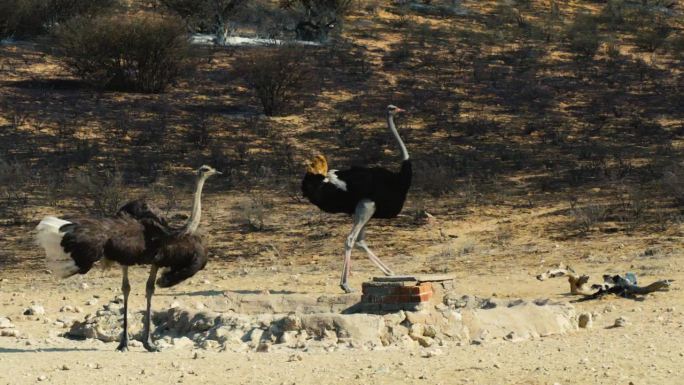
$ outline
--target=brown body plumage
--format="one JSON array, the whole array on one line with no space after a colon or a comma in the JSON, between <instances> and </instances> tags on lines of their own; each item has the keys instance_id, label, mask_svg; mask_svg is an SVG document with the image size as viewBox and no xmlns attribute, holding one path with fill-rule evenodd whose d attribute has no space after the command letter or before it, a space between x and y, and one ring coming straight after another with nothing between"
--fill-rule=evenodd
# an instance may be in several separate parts
<instances>
[{"instance_id":1,"label":"brown body plumage","mask_svg":"<svg viewBox=\"0 0 684 385\"><path fill-rule=\"evenodd\" d=\"M147 306L143 343L146 349L152 351L156 350L149 337L151 302L151 298L154 292L156 275L159 268L165 269L156 284L161 287L170 287L183 281L205 267L207 261L205 247L201 237L197 233L201 209L201 193L204 182L209 176L219 173L211 167L203 166L198 170L198 178L190 220L184 227L177 229L171 228L157 208L141 200L132 201L123 206L114 218L93 218L87 217L63 219L50 216L43 219L37 228L37 241L46 251L48 264L55 274L63 278L73 275L87 273L97 261L114 262L121 265L123 273L122 290L124 294L124 333L118 350L127 350L128 341L127 328L127 303L130 286L128 279L128 267L134 265L151 265L151 272L146 286Z\"/></svg>"}]
</instances>

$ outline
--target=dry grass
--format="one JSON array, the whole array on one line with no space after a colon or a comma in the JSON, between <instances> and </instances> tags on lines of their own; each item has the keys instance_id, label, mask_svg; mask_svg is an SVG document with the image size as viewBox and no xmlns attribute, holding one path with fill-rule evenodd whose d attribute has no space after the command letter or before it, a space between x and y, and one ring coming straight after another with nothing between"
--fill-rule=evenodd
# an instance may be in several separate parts
<instances>
[{"instance_id":1,"label":"dry grass","mask_svg":"<svg viewBox=\"0 0 684 385\"><path fill-rule=\"evenodd\" d=\"M120 171L124 199L148 192L152 199L173 201L171 212L188 208L187 180L190 169L209 162L227 175L208 184L208 200L227 197L230 208L256 188L269 198L268 219L262 220L240 208L246 221L216 223L211 219L238 214L222 206L214 206L207 223L221 240L215 248L246 256L264 242L277 243L281 254L288 255L311 229L310 205L299 201L298 186L304 161L318 151L331 158L331 167L342 168L359 163L397 168L396 146L384 127L382 110L390 102L410 110L398 123L418 170L408 202L417 201L442 222L455 223L472 216L498 217L555 206L554 214L516 227L515 231L490 229L492 248L502 250L524 235L541 233L550 240L578 237L577 227L586 236L601 235L602 222L618 223L618 231L676 233L681 202L674 179L665 172L680 162L684 121L681 62L681 20L664 19L672 29L653 54L638 43L639 29L611 28L621 18L597 2L556 3L555 8L536 1L515 4L505 14L494 12L499 2L463 2L469 13L458 17L420 13L407 8L373 2L357 8L346 19L344 33L327 46L302 50L297 69L306 71L308 83L296 90L297 100L277 118L260 116L263 107L237 69L246 59L271 48L206 50L201 52L198 71L190 78L181 78L163 94L101 93L77 81L65 72L54 53L41 44L27 43L0 46L0 73L2 102L0 156L8 162L18 162L42 177L29 179L28 210L18 210L19 222L31 222L47 211L84 211L78 197L60 186L94 165ZM315 227L320 237L298 252L336 254L338 248L323 242L323 237L343 237L348 225L344 217L329 216ZM587 33L574 17L582 11L596 23L597 51L578 62L569 33ZM410 249L432 243L429 233L410 233L411 225L400 220L379 224L377 239L388 239L393 232L408 231L397 243ZM258 228L276 229L233 240L233 233L244 230L239 223L252 223ZM35 256L34 248L5 243L19 258ZM623 186L629 191L647 191L649 205L637 195L625 198ZM587 204L567 210L569 196ZM8 227L7 231L18 234L30 227ZM610 207L605 216L589 208ZM161 192L176 189L176 198Z\"/></svg>"}]
</instances>

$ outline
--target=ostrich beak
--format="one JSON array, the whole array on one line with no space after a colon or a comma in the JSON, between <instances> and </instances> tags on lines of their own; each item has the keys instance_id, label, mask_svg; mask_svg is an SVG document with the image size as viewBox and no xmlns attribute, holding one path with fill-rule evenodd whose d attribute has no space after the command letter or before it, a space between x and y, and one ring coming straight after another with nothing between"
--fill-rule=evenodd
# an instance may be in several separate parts
<instances>
[{"instance_id":1,"label":"ostrich beak","mask_svg":"<svg viewBox=\"0 0 684 385\"><path fill-rule=\"evenodd\" d=\"M217 170L215 170L215 174L219 175L223 175L223 172L221 172Z\"/></svg>"},{"instance_id":2,"label":"ostrich beak","mask_svg":"<svg viewBox=\"0 0 684 385\"><path fill-rule=\"evenodd\" d=\"M403 109L397 107L395 111L398 112L404 112L407 110Z\"/></svg>"}]
</instances>

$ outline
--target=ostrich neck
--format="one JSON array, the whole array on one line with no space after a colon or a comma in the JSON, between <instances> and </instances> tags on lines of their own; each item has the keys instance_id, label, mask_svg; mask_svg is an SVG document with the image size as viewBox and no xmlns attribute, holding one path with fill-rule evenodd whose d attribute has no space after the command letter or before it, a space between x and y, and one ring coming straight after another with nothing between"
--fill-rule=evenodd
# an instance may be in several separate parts
<instances>
[{"instance_id":1,"label":"ostrich neck","mask_svg":"<svg viewBox=\"0 0 684 385\"><path fill-rule=\"evenodd\" d=\"M201 196L204 183L207 178L199 177L197 181L196 189L194 195L192 212L189 220L182 232L182 233L186 235L195 233L200 223L201 211Z\"/></svg>"},{"instance_id":2,"label":"ostrich neck","mask_svg":"<svg viewBox=\"0 0 684 385\"><path fill-rule=\"evenodd\" d=\"M393 116L389 113L387 119L389 128L392 133L397 141L401 151L402 155L403 161L405 161L409 159L409 155L407 150L395 126Z\"/></svg>"}]
</instances>

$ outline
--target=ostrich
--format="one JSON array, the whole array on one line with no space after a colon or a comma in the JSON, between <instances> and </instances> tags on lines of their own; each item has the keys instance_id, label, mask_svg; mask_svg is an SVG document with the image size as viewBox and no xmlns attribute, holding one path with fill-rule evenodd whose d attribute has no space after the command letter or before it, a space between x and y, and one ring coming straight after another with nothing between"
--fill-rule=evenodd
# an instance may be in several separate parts
<instances>
[{"instance_id":1,"label":"ostrich","mask_svg":"<svg viewBox=\"0 0 684 385\"><path fill-rule=\"evenodd\" d=\"M352 215L354 224L345 244L344 263L340 286L347 293L354 291L348 285L352 250L355 245L365 251L370 260L387 276L395 275L370 249L365 241L366 225L371 218L394 218L399 214L403 207L412 177L412 167L407 150L396 129L393 117L404 110L390 104L387 108L387 121L389 129L396 139L403 157L399 173L382 168L373 168L353 167L347 171L329 170L324 156L318 154L309 166L302 182L302 193L312 203L325 212L334 213L344 213Z\"/></svg>"},{"instance_id":2,"label":"ostrich","mask_svg":"<svg viewBox=\"0 0 684 385\"><path fill-rule=\"evenodd\" d=\"M160 287L170 287L183 281L205 267L207 260L205 249L201 237L197 234L201 213L201 194L206 179L213 175L221 173L208 166L203 166L197 170L197 178L191 216L185 225L178 229L170 228L155 208L143 201L132 201L122 207L114 218L74 218L62 219L52 216L45 217L37 227L37 241L45 250L48 265L55 274L62 278L66 278L76 274L86 274L96 261L102 260L106 263L118 263L122 269L122 289L124 296L124 305L123 334L117 350L122 351L128 350L128 298L130 291L128 268L133 265L150 265L151 269L146 285L146 311L144 319L143 344L148 351L158 351L157 347L153 344L150 336L151 302L155 289L155 284ZM160 278L156 280L158 268L164 268Z\"/></svg>"}]
</instances>

